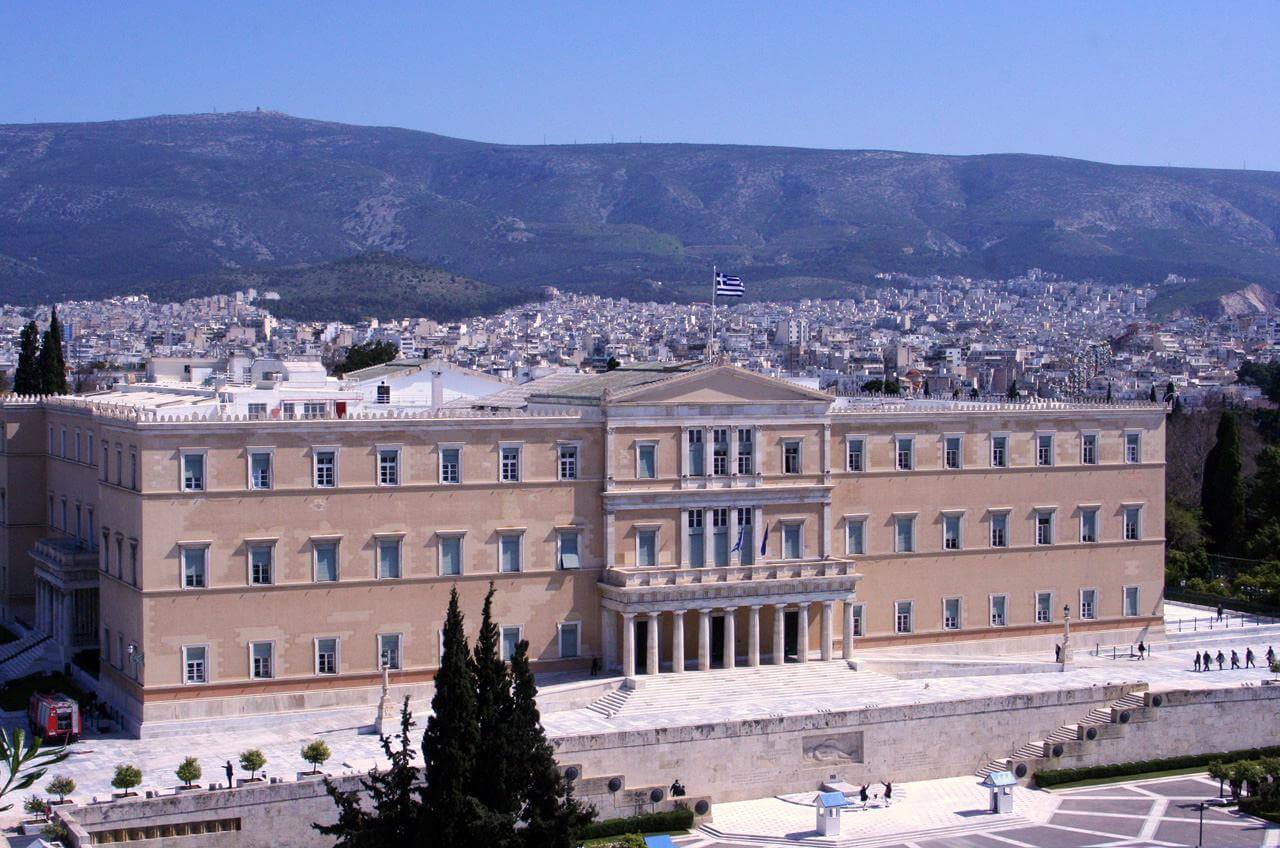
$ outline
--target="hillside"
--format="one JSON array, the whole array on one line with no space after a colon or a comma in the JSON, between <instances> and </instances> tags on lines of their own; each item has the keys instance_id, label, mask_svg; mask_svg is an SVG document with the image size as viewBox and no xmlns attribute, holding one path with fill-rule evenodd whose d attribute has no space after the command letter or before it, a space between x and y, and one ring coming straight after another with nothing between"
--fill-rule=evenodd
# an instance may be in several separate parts
<instances>
[{"instance_id":1,"label":"hillside","mask_svg":"<svg viewBox=\"0 0 1280 848\"><path fill-rule=\"evenodd\" d=\"M1273 291L1233 278L1208 278L1166 288L1149 304L1149 312L1155 317L1201 317L1212 319L1223 317L1237 317L1263 313L1276 304L1276 297Z\"/></svg>"},{"instance_id":2,"label":"hillside","mask_svg":"<svg viewBox=\"0 0 1280 848\"><path fill-rule=\"evenodd\" d=\"M1069 276L1158 281L1171 272L1190 277L1235 277L1280 285L1280 173L1115 166L1060 158L1020 155L948 156L891 152L670 144L503 146L392 128L349 126L264 112L160 117L100 123L0 125L0 299L25 300L106 293L215 272L318 264L370 251L386 251L501 286L544 284L637 297L704 298L712 262L744 274L752 298L797 292L850 296L877 271L1005 276L1036 266Z\"/></svg>"},{"instance_id":3,"label":"hillside","mask_svg":"<svg viewBox=\"0 0 1280 848\"><path fill-rule=\"evenodd\" d=\"M303 320L332 320L355 321L363 317L394 318L410 315L446 321L498 310L539 297L541 292L531 287L501 288L418 264L402 256L377 252L317 265L294 269L219 272L146 287L156 297L174 301L255 287L261 292L278 292L281 300L267 304L271 312L279 317Z\"/></svg>"}]
</instances>

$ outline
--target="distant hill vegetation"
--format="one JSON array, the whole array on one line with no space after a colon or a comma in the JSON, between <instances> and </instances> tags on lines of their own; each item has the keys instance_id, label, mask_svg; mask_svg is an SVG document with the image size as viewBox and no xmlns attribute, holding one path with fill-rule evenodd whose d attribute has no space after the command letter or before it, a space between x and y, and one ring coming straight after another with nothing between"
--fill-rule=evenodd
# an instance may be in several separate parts
<instances>
[{"instance_id":1,"label":"distant hill vegetation","mask_svg":"<svg viewBox=\"0 0 1280 848\"><path fill-rule=\"evenodd\" d=\"M744 276L749 298L856 295L877 271L1005 277L1034 266L1075 278L1158 282L1171 272L1192 278L1232 277L1280 286L1280 173L1120 166L1053 157L1005 154L962 157L872 150L829 150L694 144L497 145L393 128L351 126L264 112L156 117L103 123L0 125L0 299L21 302L119 293L177 279L217 280L252 269L299 268L380 250L504 288L544 285L644 299L681 300L706 297L713 263ZM362 308L351 293L331 288L301 309ZM328 273L287 277L303 286L331 280Z\"/></svg>"},{"instance_id":2,"label":"distant hill vegetation","mask_svg":"<svg viewBox=\"0 0 1280 848\"><path fill-rule=\"evenodd\" d=\"M1165 288L1148 305L1148 310L1153 316L1162 318L1186 316L1197 316L1212 319L1223 317L1237 317L1264 312L1275 305L1276 297L1273 291L1266 289L1255 283L1248 283L1240 279L1219 277L1193 281Z\"/></svg>"},{"instance_id":3,"label":"distant hill vegetation","mask_svg":"<svg viewBox=\"0 0 1280 848\"><path fill-rule=\"evenodd\" d=\"M280 300L265 304L274 315L301 320L331 320L354 321L365 317L388 318L419 316L445 321L491 312L541 297L540 291L531 287L501 288L417 263L402 256L377 252L303 268L233 271L191 277L173 282L146 286L147 292L157 298L176 301L251 288L279 293Z\"/></svg>"}]
</instances>

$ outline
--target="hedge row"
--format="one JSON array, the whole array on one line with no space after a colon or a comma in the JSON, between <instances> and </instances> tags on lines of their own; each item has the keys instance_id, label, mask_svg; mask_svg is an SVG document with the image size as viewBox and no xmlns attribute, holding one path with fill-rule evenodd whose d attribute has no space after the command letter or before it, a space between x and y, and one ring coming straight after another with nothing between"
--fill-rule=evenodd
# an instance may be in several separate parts
<instances>
[{"instance_id":1,"label":"hedge row","mask_svg":"<svg viewBox=\"0 0 1280 848\"><path fill-rule=\"evenodd\" d=\"M1185 756L1066 769L1039 771L1034 776L1036 785L1043 788L1080 781L1136 775L1164 771L1205 766L1216 760L1226 763L1268 757L1280 756L1280 745L1265 748Z\"/></svg>"},{"instance_id":2,"label":"hedge row","mask_svg":"<svg viewBox=\"0 0 1280 848\"><path fill-rule=\"evenodd\" d=\"M693 826L694 816L693 811L685 807L674 810L607 820L593 823L584 828L580 834L581 839L593 839L635 833L657 833L688 830Z\"/></svg>"},{"instance_id":3,"label":"hedge row","mask_svg":"<svg viewBox=\"0 0 1280 848\"><path fill-rule=\"evenodd\" d=\"M1280 804L1276 800L1253 797L1247 797L1239 800L1238 809L1242 813L1274 822L1280 823Z\"/></svg>"}]
</instances>

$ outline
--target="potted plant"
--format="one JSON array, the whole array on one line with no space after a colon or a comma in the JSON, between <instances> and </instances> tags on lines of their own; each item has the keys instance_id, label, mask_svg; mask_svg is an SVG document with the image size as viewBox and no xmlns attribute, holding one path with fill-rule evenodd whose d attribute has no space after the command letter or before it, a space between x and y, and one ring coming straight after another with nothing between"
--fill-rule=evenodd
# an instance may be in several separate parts
<instances>
[{"instance_id":1,"label":"potted plant","mask_svg":"<svg viewBox=\"0 0 1280 848\"><path fill-rule=\"evenodd\" d=\"M250 778L240 782L244 783L257 782L256 772L264 767L267 761L265 756L260 749L250 749L240 753L239 762L242 769L250 772Z\"/></svg>"},{"instance_id":2,"label":"potted plant","mask_svg":"<svg viewBox=\"0 0 1280 848\"><path fill-rule=\"evenodd\" d=\"M331 757L331 751L327 743L322 740L317 739L304 746L301 751L301 758L312 766L311 771L298 773L299 778L316 776L320 774L319 767Z\"/></svg>"},{"instance_id":3,"label":"potted plant","mask_svg":"<svg viewBox=\"0 0 1280 848\"><path fill-rule=\"evenodd\" d=\"M66 796L75 792L76 786L75 781L70 777L65 775L57 775L46 785L45 789L49 794L58 796L58 800L54 803L61 805L67 803Z\"/></svg>"},{"instance_id":4,"label":"potted plant","mask_svg":"<svg viewBox=\"0 0 1280 848\"><path fill-rule=\"evenodd\" d=\"M195 757L187 756L180 764L174 773L180 780L184 781L184 785L177 787L179 791L185 791L200 788L193 785L193 781L198 781L202 776L202 769L198 761Z\"/></svg>"},{"instance_id":5,"label":"potted plant","mask_svg":"<svg viewBox=\"0 0 1280 848\"><path fill-rule=\"evenodd\" d=\"M130 797L137 794L129 791L141 784L142 778L142 771L132 764L121 764L116 766L111 785L115 788L121 790L119 797Z\"/></svg>"}]
</instances>

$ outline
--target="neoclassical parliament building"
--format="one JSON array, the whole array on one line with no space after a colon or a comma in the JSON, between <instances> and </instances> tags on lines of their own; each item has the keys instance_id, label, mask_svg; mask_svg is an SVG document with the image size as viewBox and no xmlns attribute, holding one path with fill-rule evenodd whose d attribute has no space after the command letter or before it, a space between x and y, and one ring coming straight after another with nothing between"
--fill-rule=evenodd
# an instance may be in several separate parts
<instances>
[{"instance_id":1,"label":"neoclassical parliament building","mask_svg":"<svg viewBox=\"0 0 1280 848\"><path fill-rule=\"evenodd\" d=\"M991 652L1053 649L1065 622L1085 645L1154 633L1162 624L1165 408L1155 403L1090 404L839 397L727 365L653 364L594 374L556 374L478 396L399 406L384 379L365 402L326 389L270 391L270 373L244 415L217 389L140 385L77 398L9 398L0 404L1 603L4 618L50 636L67 661L83 650L99 652L99 693L131 729L150 722L374 703L385 665L393 684L424 693L440 660L442 622L450 589L456 586L472 629L490 582L505 652L527 639L538 671L640 675L711 673L736 666L838 660L871 648Z\"/></svg>"}]
</instances>

